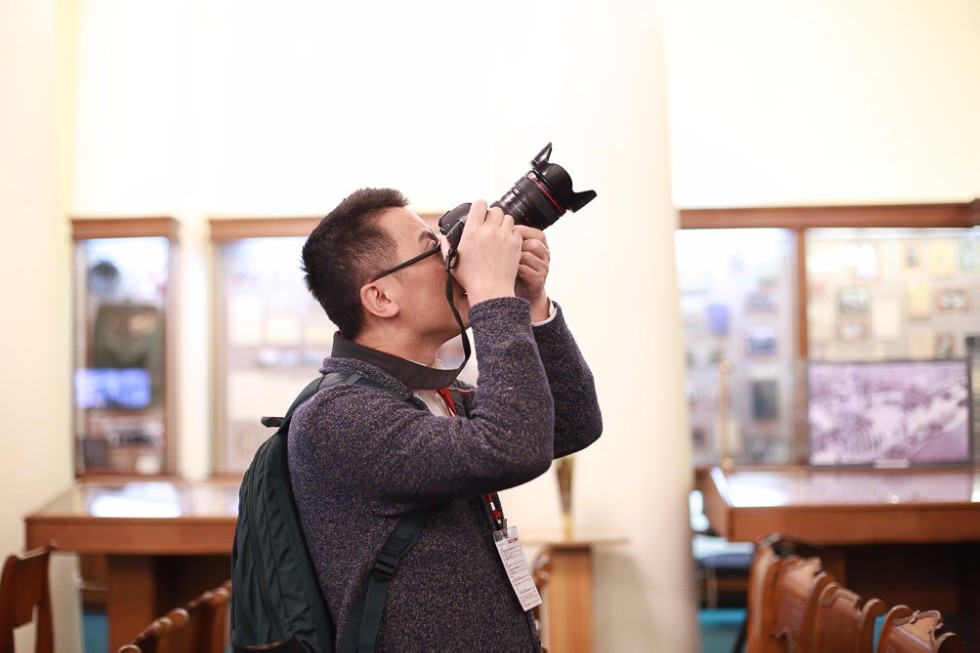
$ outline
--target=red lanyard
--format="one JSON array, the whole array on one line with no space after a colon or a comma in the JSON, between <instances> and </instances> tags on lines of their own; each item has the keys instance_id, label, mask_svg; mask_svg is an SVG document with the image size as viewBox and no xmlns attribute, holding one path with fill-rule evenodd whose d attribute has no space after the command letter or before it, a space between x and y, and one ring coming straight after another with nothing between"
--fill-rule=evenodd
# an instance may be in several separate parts
<instances>
[{"instance_id":1,"label":"red lanyard","mask_svg":"<svg viewBox=\"0 0 980 653\"><path fill-rule=\"evenodd\" d=\"M436 391L442 399L451 416L456 416L457 414L452 396L448 388L447 387L437 388Z\"/></svg>"},{"instance_id":2,"label":"red lanyard","mask_svg":"<svg viewBox=\"0 0 980 653\"><path fill-rule=\"evenodd\" d=\"M486 493L483 496L491 516L495 530L499 530L506 531L507 525L499 498L497 493ZM436 389L436 391L442 399L451 416L455 416L457 414L452 396L448 388L445 387Z\"/></svg>"}]
</instances>

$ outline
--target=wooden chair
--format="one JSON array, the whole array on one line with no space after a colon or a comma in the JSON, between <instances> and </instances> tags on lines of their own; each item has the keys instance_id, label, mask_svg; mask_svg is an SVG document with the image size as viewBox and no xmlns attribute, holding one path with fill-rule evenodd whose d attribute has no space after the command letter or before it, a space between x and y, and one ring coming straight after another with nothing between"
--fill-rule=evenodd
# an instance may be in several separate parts
<instances>
[{"instance_id":1,"label":"wooden chair","mask_svg":"<svg viewBox=\"0 0 980 653\"><path fill-rule=\"evenodd\" d=\"M229 580L221 586L205 591L183 606L171 610L165 615L155 620L129 643L120 648L118 653L170 653L192 652L197 653L225 653L229 641L228 612L232 588Z\"/></svg>"},{"instance_id":2,"label":"wooden chair","mask_svg":"<svg viewBox=\"0 0 980 653\"><path fill-rule=\"evenodd\" d=\"M135 637L132 642L119 648L117 653L167 653L180 651L180 648L174 646L172 639L174 633L185 626L189 620L189 615L185 608L179 607L171 610L165 615L156 619Z\"/></svg>"},{"instance_id":3,"label":"wooden chair","mask_svg":"<svg viewBox=\"0 0 980 653\"><path fill-rule=\"evenodd\" d=\"M544 599L545 593L545 589L550 579L552 570L551 555L551 551L549 547L544 547L536 558L533 565L532 574L532 579L539 594ZM532 609L532 613L535 619L540 624L542 616L541 611L542 604Z\"/></svg>"},{"instance_id":4,"label":"wooden chair","mask_svg":"<svg viewBox=\"0 0 980 653\"><path fill-rule=\"evenodd\" d=\"M937 611L913 611L905 605L896 605L886 614L880 635L878 653L962 653L966 650L963 638L957 634L949 632L937 637L935 632L942 628L941 614Z\"/></svg>"},{"instance_id":5,"label":"wooden chair","mask_svg":"<svg viewBox=\"0 0 980 653\"><path fill-rule=\"evenodd\" d=\"M49 562L51 553L57 546L52 542L42 547L25 553L22 557L14 554L7 556L0 579L0 653L14 653L14 630L34 620L36 611L35 653L54 653L53 627L49 585Z\"/></svg>"},{"instance_id":6,"label":"wooden chair","mask_svg":"<svg viewBox=\"0 0 980 653\"><path fill-rule=\"evenodd\" d=\"M872 653L874 644L874 631L877 618L885 614L887 607L881 600L874 598L866 601L856 593L842 586L834 580L823 588L818 597L813 621L811 650L817 653Z\"/></svg>"},{"instance_id":7,"label":"wooden chair","mask_svg":"<svg viewBox=\"0 0 980 653\"><path fill-rule=\"evenodd\" d=\"M237 644L232 644L232 649L233 653L250 653L254 652L269 653L307 653L306 648L293 638L288 641L274 644L264 645L245 646Z\"/></svg>"},{"instance_id":8,"label":"wooden chair","mask_svg":"<svg viewBox=\"0 0 980 653\"><path fill-rule=\"evenodd\" d=\"M228 611L231 594L231 582L227 581L219 587L206 591L183 606L189 615L189 625L179 635L182 650L193 651L197 653L224 653L229 639Z\"/></svg>"},{"instance_id":9,"label":"wooden chair","mask_svg":"<svg viewBox=\"0 0 980 653\"><path fill-rule=\"evenodd\" d=\"M766 653L779 650L770 636L773 626L774 611L772 602L776 581L780 568L780 559L769 541L761 541L757 543L749 573L749 582L747 600L746 633L747 651L754 653Z\"/></svg>"},{"instance_id":10,"label":"wooden chair","mask_svg":"<svg viewBox=\"0 0 980 653\"><path fill-rule=\"evenodd\" d=\"M773 595L774 616L770 636L778 642L777 650L793 652L807 652L813 636L813 624L816 611L817 601L821 592L833 579L823 571L821 561L818 557L802 558L793 554L781 560Z\"/></svg>"}]
</instances>

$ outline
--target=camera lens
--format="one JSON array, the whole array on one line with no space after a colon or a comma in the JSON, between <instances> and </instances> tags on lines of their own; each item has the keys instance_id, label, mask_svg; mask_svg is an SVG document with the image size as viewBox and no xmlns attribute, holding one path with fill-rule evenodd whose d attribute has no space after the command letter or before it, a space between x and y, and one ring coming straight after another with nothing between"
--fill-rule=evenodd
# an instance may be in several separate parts
<instances>
[{"instance_id":1,"label":"camera lens","mask_svg":"<svg viewBox=\"0 0 980 653\"><path fill-rule=\"evenodd\" d=\"M537 179L538 175L533 170L515 183L512 188L505 193L501 199L492 205L501 208L505 213L512 216L516 224L523 224L542 230L554 223L565 213L565 209L553 199L541 180Z\"/></svg>"},{"instance_id":2,"label":"camera lens","mask_svg":"<svg viewBox=\"0 0 980 653\"><path fill-rule=\"evenodd\" d=\"M575 193L570 175L559 165L548 162L553 148L549 142L531 162L532 169L523 177L495 204L514 217L516 224L525 224L543 230L555 222L568 210L575 212L596 197L596 193L592 190Z\"/></svg>"},{"instance_id":3,"label":"camera lens","mask_svg":"<svg viewBox=\"0 0 980 653\"><path fill-rule=\"evenodd\" d=\"M516 224L526 225L543 230L553 224L567 211L577 211L597 196L594 190L574 192L571 176L559 165L548 162L553 146L549 142L542 151L531 161L532 169L520 179L492 206L499 207L507 214L512 216ZM440 230L449 240L454 249L458 245L469 204L463 204L448 212L439 221Z\"/></svg>"}]
</instances>

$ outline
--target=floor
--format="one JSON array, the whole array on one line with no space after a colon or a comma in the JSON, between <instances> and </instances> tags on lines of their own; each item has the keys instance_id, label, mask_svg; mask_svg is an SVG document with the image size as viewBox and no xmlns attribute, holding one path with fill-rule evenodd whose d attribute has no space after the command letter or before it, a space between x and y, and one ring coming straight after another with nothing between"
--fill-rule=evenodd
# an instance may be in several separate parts
<instances>
[{"instance_id":1,"label":"floor","mask_svg":"<svg viewBox=\"0 0 980 653\"><path fill-rule=\"evenodd\" d=\"M698 616L701 644L701 653L730 653L745 614L744 608L701 609ZM106 621L103 613L95 610L86 610L83 614L84 648L85 653L105 653L108 649Z\"/></svg>"},{"instance_id":2,"label":"floor","mask_svg":"<svg viewBox=\"0 0 980 653\"><path fill-rule=\"evenodd\" d=\"M84 649L85 653L105 653L108 649L107 623L106 622L104 612L87 609L83 611L82 620Z\"/></svg>"},{"instance_id":3,"label":"floor","mask_svg":"<svg viewBox=\"0 0 980 653\"><path fill-rule=\"evenodd\" d=\"M745 608L729 607L731 608L699 609L698 617L701 645L701 653L731 653L745 616Z\"/></svg>"}]
</instances>

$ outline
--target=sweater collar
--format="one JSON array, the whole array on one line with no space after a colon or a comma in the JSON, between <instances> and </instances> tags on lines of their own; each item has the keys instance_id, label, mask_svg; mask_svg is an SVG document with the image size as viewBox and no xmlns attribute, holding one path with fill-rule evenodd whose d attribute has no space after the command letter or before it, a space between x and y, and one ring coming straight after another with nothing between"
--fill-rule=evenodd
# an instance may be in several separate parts
<instances>
[{"instance_id":1,"label":"sweater collar","mask_svg":"<svg viewBox=\"0 0 980 653\"><path fill-rule=\"evenodd\" d=\"M439 369L426 366L383 352L365 347L344 338L339 332L334 335L333 346L331 356L337 358L351 358L374 365L391 375L412 389L434 389L448 387L458 375L460 369Z\"/></svg>"}]
</instances>

